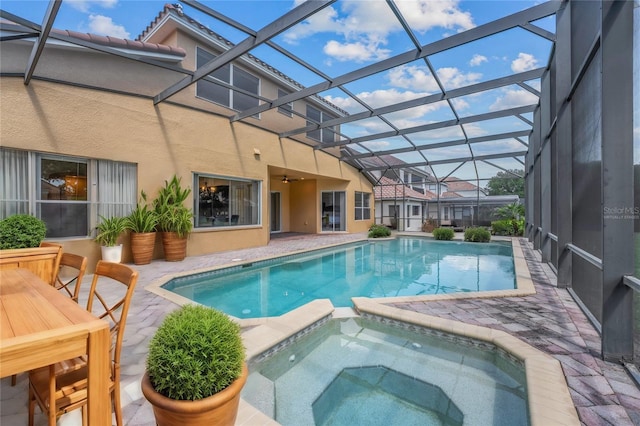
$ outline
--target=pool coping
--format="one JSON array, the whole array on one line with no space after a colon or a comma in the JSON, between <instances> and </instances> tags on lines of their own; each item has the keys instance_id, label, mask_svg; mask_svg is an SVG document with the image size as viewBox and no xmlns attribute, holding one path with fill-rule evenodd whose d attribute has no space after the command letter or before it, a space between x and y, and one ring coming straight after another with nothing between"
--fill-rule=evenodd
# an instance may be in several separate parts
<instances>
[{"instance_id":1,"label":"pool coping","mask_svg":"<svg viewBox=\"0 0 640 426\"><path fill-rule=\"evenodd\" d=\"M422 302L437 300L442 300L474 298L519 297L535 294L536 292L519 240L515 238L492 237L492 242L511 242L513 254L516 280L516 288L507 290L497 290L473 292L466 292L430 295L389 297L381 298L371 298L381 303ZM145 289L179 305L195 303L191 300L161 287L172 279L202 273L234 267L240 267L245 264L264 262L279 258L298 255L345 245L345 243L338 243L308 250L303 249L290 252L285 255L281 254L254 259L228 263L216 266L168 274L150 283ZM398 233L390 238L378 239L362 238L346 244L351 244L366 241L374 242L392 239L398 237L405 237L433 239L433 237L426 235L416 235L412 233ZM231 317L243 327L251 327L265 323L269 317L243 319Z\"/></svg>"},{"instance_id":2,"label":"pool coping","mask_svg":"<svg viewBox=\"0 0 640 426\"><path fill-rule=\"evenodd\" d=\"M508 353L522 362L525 369L530 425L535 426L568 425L581 425L571 396L560 362L556 359L504 331L483 327L406 310L383 304L376 300L364 297L352 298L356 310L350 313L342 308L335 309L328 299L318 299L279 317L267 318L264 324L244 330L242 335L246 350L246 358L249 362L287 346L291 340L307 333L331 318L361 315L369 315L381 317L446 333L489 343ZM265 424L278 425L278 423L244 401L236 424Z\"/></svg>"},{"instance_id":3,"label":"pool coping","mask_svg":"<svg viewBox=\"0 0 640 426\"><path fill-rule=\"evenodd\" d=\"M504 238L494 237L491 241L511 241L513 252L516 281L516 289L478 292L380 298L352 297L354 308L335 308L328 299L317 299L281 316L247 319L232 318L240 324L243 330L242 335L246 350L246 360L250 361L266 353L287 345L289 341L312 330L331 318L349 317L363 313L379 316L452 334L488 342L511 354L523 362L526 376L530 419L531 425L580 425L576 409L571 398L565 376L559 361L506 332L437 317L389 306L384 303L419 302L453 299L518 297L532 295L536 292L520 242L517 238ZM164 275L144 288L179 305L195 302L160 287L168 281L178 277L283 257L279 254L241 262L232 262L217 266ZM242 399L236 425L280 425L276 421L255 408ZM285 256L300 254L340 246L345 243L337 243L310 250L298 250L290 252ZM394 237L405 236L433 239L427 235L397 233ZM364 237L351 243L377 240Z\"/></svg>"}]
</instances>

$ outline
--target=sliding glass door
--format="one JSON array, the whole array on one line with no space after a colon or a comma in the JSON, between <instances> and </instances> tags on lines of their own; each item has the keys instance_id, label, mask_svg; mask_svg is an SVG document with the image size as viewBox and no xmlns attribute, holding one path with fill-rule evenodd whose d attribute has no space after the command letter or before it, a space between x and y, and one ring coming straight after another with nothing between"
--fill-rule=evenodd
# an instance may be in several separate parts
<instances>
[{"instance_id":1,"label":"sliding glass door","mask_svg":"<svg viewBox=\"0 0 640 426\"><path fill-rule=\"evenodd\" d=\"M346 216L345 212L346 202L346 195L344 191L328 192L322 192L321 197L322 202L321 205L322 231L330 232L337 231L346 231Z\"/></svg>"}]
</instances>

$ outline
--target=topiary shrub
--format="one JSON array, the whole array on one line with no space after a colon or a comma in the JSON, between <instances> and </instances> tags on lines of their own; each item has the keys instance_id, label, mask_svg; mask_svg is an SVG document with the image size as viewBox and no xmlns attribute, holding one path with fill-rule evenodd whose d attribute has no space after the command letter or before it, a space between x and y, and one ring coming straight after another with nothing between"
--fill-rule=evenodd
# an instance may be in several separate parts
<instances>
[{"instance_id":1,"label":"topiary shrub","mask_svg":"<svg viewBox=\"0 0 640 426\"><path fill-rule=\"evenodd\" d=\"M225 314L215 309L198 305L185 305L168 315L164 320L150 341L147 363L147 371L153 388L159 393L169 398L180 400L192 400L203 399L223 390L240 377L245 358L245 351L241 337L240 326Z\"/></svg>"},{"instance_id":2,"label":"topiary shrub","mask_svg":"<svg viewBox=\"0 0 640 426\"><path fill-rule=\"evenodd\" d=\"M46 224L40 219L30 215L24 214L17 214L0 221L0 249L12 249L38 247L46 235Z\"/></svg>"},{"instance_id":3,"label":"topiary shrub","mask_svg":"<svg viewBox=\"0 0 640 426\"><path fill-rule=\"evenodd\" d=\"M387 226L375 224L370 227L368 234L368 238L381 238L388 237L391 235L391 231Z\"/></svg>"},{"instance_id":4,"label":"topiary shrub","mask_svg":"<svg viewBox=\"0 0 640 426\"><path fill-rule=\"evenodd\" d=\"M467 228L464 233L464 240L468 242L489 242L491 238L491 234L487 229L479 227L475 227L471 228Z\"/></svg>"},{"instance_id":5,"label":"topiary shrub","mask_svg":"<svg viewBox=\"0 0 640 426\"><path fill-rule=\"evenodd\" d=\"M450 228L446 228L440 227L433 230L433 235L436 240L452 240L454 236L454 230Z\"/></svg>"}]
</instances>

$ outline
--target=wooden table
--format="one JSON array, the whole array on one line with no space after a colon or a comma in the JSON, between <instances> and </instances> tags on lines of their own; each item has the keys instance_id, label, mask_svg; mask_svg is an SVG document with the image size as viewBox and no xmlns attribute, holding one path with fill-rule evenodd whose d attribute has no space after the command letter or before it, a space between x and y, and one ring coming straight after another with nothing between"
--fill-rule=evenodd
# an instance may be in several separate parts
<instances>
[{"instance_id":1,"label":"wooden table","mask_svg":"<svg viewBox=\"0 0 640 426\"><path fill-rule=\"evenodd\" d=\"M27 269L18 268L0 271L0 377L8 376L86 354L88 355L88 424L93 425L111 425L111 407L108 387L110 374L109 357L110 340L109 323L97 318Z\"/></svg>"}]
</instances>

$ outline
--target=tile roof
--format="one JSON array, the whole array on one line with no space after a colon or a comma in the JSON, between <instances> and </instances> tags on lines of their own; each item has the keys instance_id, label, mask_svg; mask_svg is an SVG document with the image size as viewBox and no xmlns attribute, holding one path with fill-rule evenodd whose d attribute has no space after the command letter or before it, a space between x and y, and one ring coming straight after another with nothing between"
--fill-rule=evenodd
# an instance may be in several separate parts
<instances>
[{"instance_id":1,"label":"tile roof","mask_svg":"<svg viewBox=\"0 0 640 426\"><path fill-rule=\"evenodd\" d=\"M448 189L451 191L473 191L477 190L477 186L472 184L469 182L461 180L455 177L447 177L444 181L447 185Z\"/></svg>"},{"instance_id":2,"label":"tile roof","mask_svg":"<svg viewBox=\"0 0 640 426\"><path fill-rule=\"evenodd\" d=\"M463 196L453 191L446 191L441 194L441 198L458 198Z\"/></svg>"},{"instance_id":3,"label":"tile roof","mask_svg":"<svg viewBox=\"0 0 640 426\"><path fill-rule=\"evenodd\" d=\"M417 191L411 188L386 177L382 177L379 182L374 188L374 199L387 199L410 198L424 200L430 200L437 197L435 193L427 190L425 194Z\"/></svg>"},{"instance_id":4,"label":"tile roof","mask_svg":"<svg viewBox=\"0 0 640 426\"><path fill-rule=\"evenodd\" d=\"M124 39L111 36L105 36L87 33L83 33L69 30L52 29L51 32L65 36L67 36L105 46L114 48L125 49L155 53L174 55L182 57L186 57L186 51L181 47L177 47L134 40Z\"/></svg>"}]
</instances>

